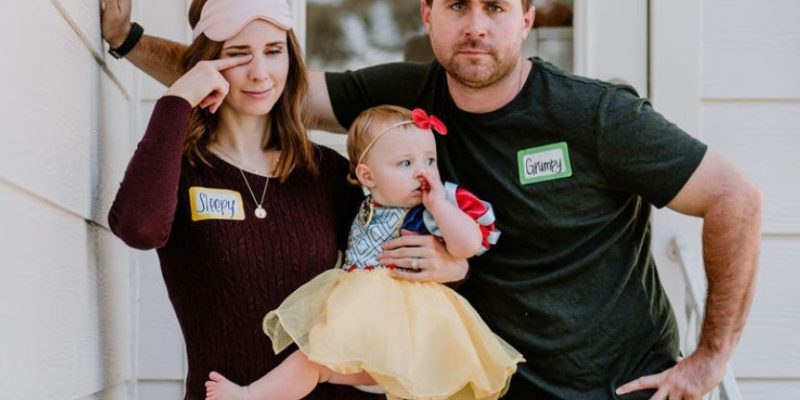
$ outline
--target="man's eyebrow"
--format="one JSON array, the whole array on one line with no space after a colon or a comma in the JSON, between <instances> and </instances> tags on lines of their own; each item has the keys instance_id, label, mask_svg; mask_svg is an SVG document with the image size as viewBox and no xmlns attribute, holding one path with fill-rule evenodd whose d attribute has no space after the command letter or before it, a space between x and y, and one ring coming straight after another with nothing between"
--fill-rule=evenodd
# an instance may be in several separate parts
<instances>
[{"instance_id":1,"label":"man's eyebrow","mask_svg":"<svg viewBox=\"0 0 800 400\"><path fill-rule=\"evenodd\" d=\"M483 0L482 2L485 4L494 5L498 5L507 6L509 3L509 1L505 0Z\"/></svg>"}]
</instances>

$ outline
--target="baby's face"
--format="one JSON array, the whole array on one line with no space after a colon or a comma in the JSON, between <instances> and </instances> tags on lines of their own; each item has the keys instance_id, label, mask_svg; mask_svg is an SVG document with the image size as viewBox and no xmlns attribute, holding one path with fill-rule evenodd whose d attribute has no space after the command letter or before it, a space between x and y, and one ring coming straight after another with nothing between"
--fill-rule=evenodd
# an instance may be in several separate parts
<instances>
[{"instance_id":1,"label":"baby's face","mask_svg":"<svg viewBox=\"0 0 800 400\"><path fill-rule=\"evenodd\" d=\"M372 173L374 186L369 188L374 200L381 205L397 207L412 207L422 203L422 193L420 189L420 183L417 178L421 172L427 172L432 179L440 179L436 162L436 149L434 137L430 130L423 130L413 125L395 128L378 139L369 152L364 162ZM386 127L376 126L375 132L380 132Z\"/></svg>"}]
</instances>

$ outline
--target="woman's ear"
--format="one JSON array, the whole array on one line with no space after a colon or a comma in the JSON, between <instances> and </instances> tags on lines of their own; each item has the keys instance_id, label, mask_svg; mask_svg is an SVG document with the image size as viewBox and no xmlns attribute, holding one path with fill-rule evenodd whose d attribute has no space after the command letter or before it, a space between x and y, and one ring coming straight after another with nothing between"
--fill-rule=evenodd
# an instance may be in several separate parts
<instances>
[{"instance_id":1,"label":"woman's ear","mask_svg":"<svg viewBox=\"0 0 800 400\"><path fill-rule=\"evenodd\" d=\"M371 171L367 165L361 163L356 166L355 173L357 178L362 185L370 189L375 187L374 177Z\"/></svg>"}]
</instances>

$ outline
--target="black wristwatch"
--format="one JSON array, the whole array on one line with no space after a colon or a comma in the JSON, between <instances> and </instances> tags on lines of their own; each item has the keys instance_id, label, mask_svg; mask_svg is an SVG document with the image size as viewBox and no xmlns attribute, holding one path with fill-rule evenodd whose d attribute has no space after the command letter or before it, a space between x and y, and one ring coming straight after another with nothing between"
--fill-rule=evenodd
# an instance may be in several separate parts
<instances>
[{"instance_id":1,"label":"black wristwatch","mask_svg":"<svg viewBox=\"0 0 800 400\"><path fill-rule=\"evenodd\" d=\"M131 28L127 37L123 43L119 47L115 48L109 48L109 52L114 58L119 59L123 58L126 54L132 50L141 38L145 30L136 22L131 22Z\"/></svg>"}]
</instances>

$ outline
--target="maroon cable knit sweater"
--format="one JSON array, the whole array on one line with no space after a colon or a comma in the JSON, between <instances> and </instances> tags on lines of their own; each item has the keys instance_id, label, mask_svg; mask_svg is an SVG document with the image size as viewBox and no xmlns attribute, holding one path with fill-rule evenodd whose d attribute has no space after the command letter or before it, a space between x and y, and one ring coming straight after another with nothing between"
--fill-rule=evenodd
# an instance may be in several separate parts
<instances>
[{"instance_id":1,"label":"maroon cable knit sweater","mask_svg":"<svg viewBox=\"0 0 800 400\"><path fill-rule=\"evenodd\" d=\"M191 108L187 101L177 97L163 97L156 105L146 133L129 164L109 216L111 230L130 246L140 249L157 249L163 276L185 340L189 367L186 385L186 399L205 399L204 383L210 370L218 371L237 383L248 384L274 368L292 349L277 356L273 354L270 341L262 332L262 318L296 288L335 264L337 249L344 248L349 227L362 197L360 189L346 183L347 161L332 150L322 147L314 149L319 161L320 176L313 177L303 171L295 171L284 184L273 178L269 184L264 207L269 215L263 220L254 217L254 202L238 169L211 155L212 168L200 162L192 167L182 155ZM239 191L244 204L244 221L212 220L192 221L188 193L190 187L216 188ZM322 384L308 399L376 399L384 396L370 395L349 387ZM266 178L245 173L254 192L259 198Z\"/></svg>"}]
</instances>

